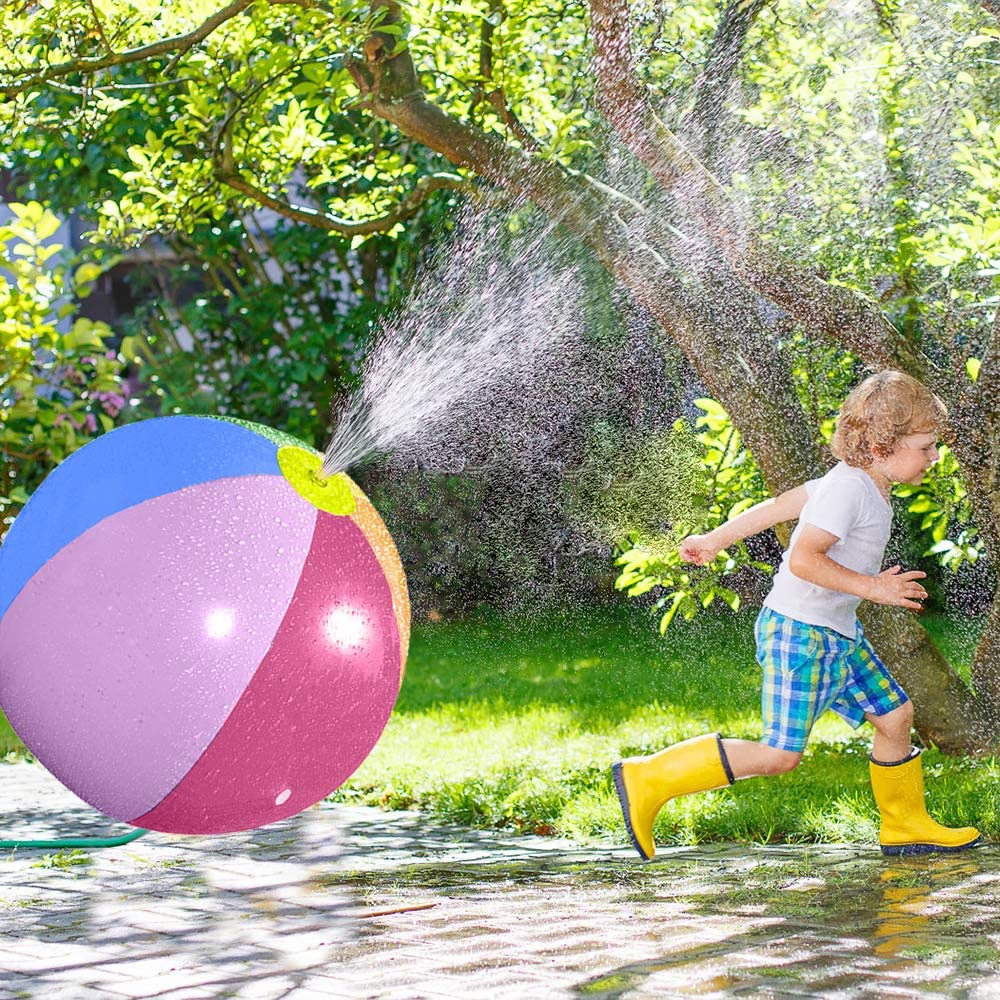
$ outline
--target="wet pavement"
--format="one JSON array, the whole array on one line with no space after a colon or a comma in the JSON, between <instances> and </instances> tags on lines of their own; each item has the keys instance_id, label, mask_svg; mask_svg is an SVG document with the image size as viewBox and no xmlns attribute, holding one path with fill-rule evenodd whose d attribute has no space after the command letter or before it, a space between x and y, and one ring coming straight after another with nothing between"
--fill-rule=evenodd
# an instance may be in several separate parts
<instances>
[{"instance_id":1,"label":"wet pavement","mask_svg":"<svg viewBox=\"0 0 1000 1000\"><path fill-rule=\"evenodd\" d=\"M324 804L290 820L247 834L192 839L152 833L125 846L87 852L0 852L0 1000L17 997L71 1000L98 998L370 998L749 997L1000 997L1000 848L924 859L884 859L874 848L726 846L668 849L644 865L622 846L582 846L550 838L505 836L436 824L417 814ZM0 764L0 838L98 835L125 833L86 807L35 764Z\"/></svg>"}]
</instances>

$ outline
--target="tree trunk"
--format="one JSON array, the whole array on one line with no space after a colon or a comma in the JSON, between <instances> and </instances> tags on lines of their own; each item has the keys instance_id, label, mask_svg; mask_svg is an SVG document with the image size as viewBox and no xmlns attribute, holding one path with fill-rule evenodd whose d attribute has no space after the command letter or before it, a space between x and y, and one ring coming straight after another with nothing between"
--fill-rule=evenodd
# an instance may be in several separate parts
<instances>
[{"instance_id":1,"label":"tree trunk","mask_svg":"<svg viewBox=\"0 0 1000 1000\"><path fill-rule=\"evenodd\" d=\"M944 658L929 635L906 610L862 602L859 613L867 636L896 679L912 699L915 711L914 726L925 744L937 746L946 753L978 754L996 751L997 734L991 714L974 696Z\"/></svg>"},{"instance_id":2,"label":"tree trunk","mask_svg":"<svg viewBox=\"0 0 1000 1000\"><path fill-rule=\"evenodd\" d=\"M988 558L994 567L1000 566L1000 415L997 411L998 403L988 382L975 384L965 378L963 371L958 389L954 389L945 397L950 405L955 438L952 447L963 473L963 477L972 507L974 520ZM990 709L990 717L995 720L1000 712L1000 589L995 594L972 663L973 687L984 706Z\"/></svg>"}]
</instances>

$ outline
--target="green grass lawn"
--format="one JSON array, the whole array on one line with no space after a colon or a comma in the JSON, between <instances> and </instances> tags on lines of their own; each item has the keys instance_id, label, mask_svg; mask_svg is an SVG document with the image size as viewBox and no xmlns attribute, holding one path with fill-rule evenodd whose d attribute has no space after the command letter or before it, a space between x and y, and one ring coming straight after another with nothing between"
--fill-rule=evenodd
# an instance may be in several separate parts
<instances>
[{"instance_id":1,"label":"green grass lawn","mask_svg":"<svg viewBox=\"0 0 1000 1000\"><path fill-rule=\"evenodd\" d=\"M726 736L756 739L760 737L759 678L752 641L753 615L707 616L693 623L676 622L662 639L652 619L635 607L622 605L586 610L547 611L521 618L495 616L416 626L406 676L397 707L378 746L335 798L398 807L417 807L445 820L531 832L556 833L584 840L606 836L625 843L624 827L610 778L610 764L620 756L653 751L681 739L715 730ZM658 844L687 844L711 840L875 843L878 819L866 777L870 727L855 732L830 713L819 722L802 765L788 776L742 781L730 789L674 800L663 809L656 830ZM974 823L994 838L1000 834L997 759L963 760L928 751L924 758L931 812L944 823ZM959 620L927 616L924 621L958 667L966 665L975 643L975 626ZM0 715L0 753L23 749Z\"/></svg>"},{"instance_id":2,"label":"green grass lawn","mask_svg":"<svg viewBox=\"0 0 1000 1000\"><path fill-rule=\"evenodd\" d=\"M653 751L681 739L715 730L732 737L759 739L759 671L754 658L751 615L706 616L699 622L674 624L664 639L658 636L652 620L633 607L544 612L529 618L481 617L470 621L417 626L401 697L379 745L337 796L343 799L423 809L441 818L471 824L561 834L583 840L607 836L624 843L625 833L608 766L620 756ZM876 842L877 816L868 781L869 726L856 732L830 713L817 726L802 765L788 776L739 782L732 789L674 800L663 809L655 830L659 844L687 844L710 840ZM924 757L930 809L943 822L973 822L994 836L998 833L998 760L955 760L931 750ZM925 623L957 664L968 664L976 634L965 622L928 616Z\"/></svg>"}]
</instances>

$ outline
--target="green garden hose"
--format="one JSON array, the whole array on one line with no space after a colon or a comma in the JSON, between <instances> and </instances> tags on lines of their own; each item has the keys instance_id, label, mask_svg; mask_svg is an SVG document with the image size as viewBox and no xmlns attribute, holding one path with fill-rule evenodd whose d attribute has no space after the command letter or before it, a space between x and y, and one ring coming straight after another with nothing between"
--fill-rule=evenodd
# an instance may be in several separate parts
<instances>
[{"instance_id":1,"label":"green garden hose","mask_svg":"<svg viewBox=\"0 0 1000 1000\"><path fill-rule=\"evenodd\" d=\"M47 840L0 840L0 849L53 849L76 848L99 848L119 846L133 841L146 834L149 830L137 828L132 831L119 837L101 838L82 837Z\"/></svg>"}]
</instances>

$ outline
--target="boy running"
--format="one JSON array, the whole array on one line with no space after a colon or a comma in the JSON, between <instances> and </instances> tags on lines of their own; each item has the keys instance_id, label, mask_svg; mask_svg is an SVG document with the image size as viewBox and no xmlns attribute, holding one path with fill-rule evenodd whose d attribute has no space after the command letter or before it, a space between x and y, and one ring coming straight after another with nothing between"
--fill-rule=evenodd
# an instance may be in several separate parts
<instances>
[{"instance_id":1,"label":"boy running","mask_svg":"<svg viewBox=\"0 0 1000 1000\"><path fill-rule=\"evenodd\" d=\"M680 544L680 558L703 566L734 542L785 521L799 520L755 627L757 658L763 670L762 704L763 737L758 743L710 734L687 740L650 756L628 758L613 764L613 777L632 842L644 860L654 857L653 822L662 805L673 797L732 784L736 779L789 772L799 764L814 722L829 708L855 728L868 720L875 729L869 775L881 817L880 842L884 855L964 850L977 844L980 832L970 827L952 829L936 823L925 811L920 751L910 746L913 705L871 647L855 614L861 599L920 611L927 594L919 582L924 572L880 569L893 518L889 498L893 483L918 483L938 457L937 440L948 413L939 398L914 378L896 371L883 371L866 379L847 396L839 415L830 451L841 461L825 475L757 505L705 535L691 535Z\"/></svg>"}]
</instances>

